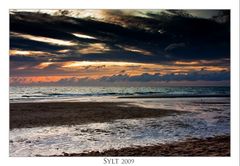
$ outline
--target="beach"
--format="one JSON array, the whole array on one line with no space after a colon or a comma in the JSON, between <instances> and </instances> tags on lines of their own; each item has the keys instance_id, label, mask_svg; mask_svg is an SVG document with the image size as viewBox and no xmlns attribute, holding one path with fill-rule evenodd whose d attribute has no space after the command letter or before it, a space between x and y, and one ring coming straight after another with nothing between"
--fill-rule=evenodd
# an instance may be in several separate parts
<instances>
[{"instance_id":1,"label":"beach","mask_svg":"<svg viewBox=\"0 0 240 166\"><path fill-rule=\"evenodd\" d=\"M133 106L123 102L118 103L116 102L47 102L43 103L10 103L10 129L17 128L25 128L47 126L70 125L75 125L98 122L107 122L112 121L116 119L128 119L145 118L166 116L166 115L183 113L178 111L173 110L146 108L141 107L137 106Z\"/></svg>"},{"instance_id":2,"label":"beach","mask_svg":"<svg viewBox=\"0 0 240 166\"><path fill-rule=\"evenodd\" d=\"M63 156L67 157L67 156L71 157L86 156L176 156L180 157L185 156L207 156L211 157L216 156L230 156L230 137L225 135L226 136L217 136L209 138L203 139L189 139L184 141L178 142L174 142L170 144L160 144L152 146L136 147L123 148L118 150L114 149L112 149L102 152L97 151L93 151L88 153L73 153L71 154L63 152L63 154L57 156L59 157ZM53 157L55 156L50 156Z\"/></svg>"},{"instance_id":3,"label":"beach","mask_svg":"<svg viewBox=\"0 0 240 166\"><path fill-rule=\"evenodd\" d=\"M160 99L138 98L118 99L107 102L98 101L92 102L66 101L44 102L14 103L10 103L10 156L113 156L230 156L230 136L229 117L230 115L229 98L223 97L215 98L211 97L207 98Z\"/></svg>"}]
</instances>

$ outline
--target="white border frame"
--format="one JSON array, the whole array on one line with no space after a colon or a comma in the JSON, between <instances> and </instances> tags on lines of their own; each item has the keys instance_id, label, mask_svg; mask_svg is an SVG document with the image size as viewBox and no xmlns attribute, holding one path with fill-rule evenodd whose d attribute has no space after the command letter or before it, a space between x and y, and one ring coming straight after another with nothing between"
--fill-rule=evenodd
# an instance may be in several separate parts
<instances>
[{"instance_id":1,"label":"white border frame","mask_svg":"<svg viewBox=\"0 0 240 166\"><path fill-rule=\"evenodd\" d=\"M88 157L66 158L37 158L33 157L23 158L17 158L9 157L8 137L9 131L9 82L9 9L59 9L63 8L70 9L147 9L231 9L231 157L134 157L135 161L135 165L169 165L167 166L176 165L193 166L212 165L223 166L230 165L232 166L239 165L239 0L161 0L86 0L40 0L36 1L32 0L10 0L6 1L2 1L0 7L1 28L0 35L1 47L0 51L1 55L0 65L1 77L1 108L0 125L1 132L0 143L0 156L2 165L21 165L30 166L34 165L37 166L58 164L59 166L64 165L103 165L103 157Z\"/></svg>"}]
</instances>

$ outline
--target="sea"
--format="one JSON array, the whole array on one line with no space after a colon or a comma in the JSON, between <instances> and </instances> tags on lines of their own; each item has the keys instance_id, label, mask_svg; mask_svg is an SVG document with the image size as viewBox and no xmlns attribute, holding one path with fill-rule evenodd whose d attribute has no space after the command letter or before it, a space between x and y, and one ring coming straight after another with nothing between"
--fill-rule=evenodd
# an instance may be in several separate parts
<instances>
[{"instance_id":1,"label":"sea","mask_svg":"<svg viewBox=\"0 0 240 166\"><path fill-rule=\"evenodd\" d=\"M174 97L193 97L216 96L214 97L229 96L230 94L230 87L170 87L67 87L50 87L42 86L37 87L23 86L18 86L14 87L10 87L10 103L19 102L33 102L56 101L61 101L65 100L74 101L74 100L79 101L97 101L99 100L104 101L121 97L137 97L146 96L150 97L152 96L161 98Z\"/></svg>"},{"instance_id":2,"label":"sea","mask_svg":"<svg viewBox=\"0 0 240 166\"><path fill-rule=\"evenodd\" d=\"M201 138L212 137L220 135L230 135L230 87L10 87L10 103L23 102L49 102L53 101L80 102L127 102L129 105L121 105L127 107L131 105L148 108L176 110L184 113L170 115L161 117L126 119L119 119L108 122L83 124L81 125L67 125L11 129L9 137L10 156L19 156L23 157L30 156L41 156L62 155L63 152L70 153L86 153L92 151L102 151L114 148L117 149L127 147L135 147L151 145L155 145L161 143L169 143L177 141L185 140L189 138Z\"/></svg>"}]
</instances>

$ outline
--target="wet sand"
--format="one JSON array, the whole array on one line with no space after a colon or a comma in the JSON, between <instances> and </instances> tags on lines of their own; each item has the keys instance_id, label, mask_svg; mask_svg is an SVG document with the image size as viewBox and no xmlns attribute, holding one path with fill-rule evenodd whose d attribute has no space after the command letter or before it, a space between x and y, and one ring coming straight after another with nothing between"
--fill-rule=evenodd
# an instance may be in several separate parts
<instances>
[{"instance_id":1,"label":"wet sand","mask_svg":"<svg viewBox=\"0 0 240 166\"><path fill-rule=\"evenodd\" d=\"M145 108L135 106L122 102L53 102L45 103L10 103L10 129L19 128L26 128L46 126L75 125L100 122L109 122L118 119L127 119L146 118L166 116L171 115L173 116L177 114L184 113L183 111ZM229 134L224 136L219 136L203 139L190 138L184 141L148 146L130 147L119 149L110 149L103 152L95 151L84 153L72 153L62 152L62 155L53 155L56 156L230 156L230 138Z\"/></svg>"},{"instance_id":2,"label":"wet sand","mask_svg":"<svg viewBox=\"0 0 240 166\"><path fill-rule=\"evenodd\" d=\"M105 122L112 121L118 119L130 119L143 118L158 117L181 113L183 113L179 111L158 109L144 108L126 104L128 103L104 102L53 102L49 103L10 103L10 129L17 128L25 128L45 126L73 125L100 122Z\"/></svg>"},{"instance_id":3,"label":"wet sand","mask_svg":"<svg viewBox=\"0 0 240 166\"><path fill-rule=\"evenodd\" d=\"M213 137L202 139L195 139L191 138L184 141L171 143L169 144L160 144L151 146L135 147L129 147L116 150L117 149L112 149L102 152L97 151L93 151L88 153L79 153L81 154L74 153L70 154L65 152L64 151L62 155L58 155L58 157L64 156L68 157L89 156L139 156L179 156L177 157L184 156L209 156L207 157L216 156L230 156L230 136L215 136L217 137Z\"/></svg>"}]
</instances>

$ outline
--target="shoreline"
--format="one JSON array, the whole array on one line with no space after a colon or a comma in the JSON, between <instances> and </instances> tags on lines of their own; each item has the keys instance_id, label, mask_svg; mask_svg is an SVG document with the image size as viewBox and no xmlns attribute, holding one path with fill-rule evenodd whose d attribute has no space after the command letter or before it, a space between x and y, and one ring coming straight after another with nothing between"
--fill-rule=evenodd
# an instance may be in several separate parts
<instances>
[{"instance_id":1,"label":"shoreline","mask_svg":"<svg viewBox=\"0 0 240 166\"><path fill-rule=\"evenodd\" d=\"M10 129L19 128L26 128L48 126L73 125L101 122L107 122L112 121L118 119L129 119L146 118L167 116L168 115L184 113L184 111L180 111L174 110L163 109L145 108L131 105L127 103L119 102L45 102L41 103L10 103Z\"/></svg>"},{"instance_id":2,"label":"shoreline","mask_svg":"<svg viewBox=\"0 0 240 166\"><path fill-rule=\"evenodd\" d=\"M120 96L117 98L134 98L132 99L137 98L135 99L142 98L167 98L165 99L172 98L216 98L221 97L219 98L226 97L230 97L230 95L140 95L138 96Z\"/></svg>"},{"instance_id":3,"label":"shoreline","mask_svg":"<svg viewBox=\"0 0 240 166\"><path fill-rule=\"evenodd\" d=\"M103 102L110 103L108 102L117 103L128 103L128 99L133 99L131 100L138 99L164 99L190 99L201 99L203 100L209 98L209 99L226 98L230 98L230 95L127 95L125 96L90 96L92 97L86 96L81 96L73 98L69 98L67 97L61 98L61 97L57 99L55 98L37 98L39 99L33 98L25 98L24 100L22 99L10 99L10 104L23 103L40 103L67 102Z\"/></svg>"},{"instance_id":4,"label":"shoreline","mask_svg":"<svg viewBox=\"0 0 240 166\"><path fill-rule=\"evenodd\" d=\"M204 138L203 139L197 138L190 138L186 140L182 141L178 141L170 143L147 146L130 147L118 149L111 149L101 152L97 151L93 151L86 153L70 153L62 152L62 155L57 155L47 156L50 157L79 157L83 156L87 157L96 156L135 156L139 157L143 156L147 157L158 156L185 157L189 156L193 157L194 156L205 156L209 157L213 156L226 157L230 157L230 136L228 135L221 135L223 136L219 136ZM37 157L43 157L45 156L37 155Z\"/></svg>"}]
</instances>

